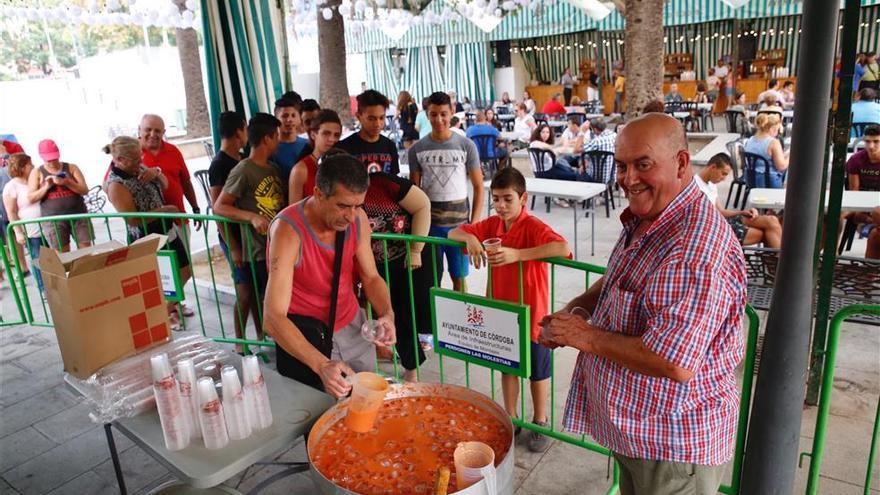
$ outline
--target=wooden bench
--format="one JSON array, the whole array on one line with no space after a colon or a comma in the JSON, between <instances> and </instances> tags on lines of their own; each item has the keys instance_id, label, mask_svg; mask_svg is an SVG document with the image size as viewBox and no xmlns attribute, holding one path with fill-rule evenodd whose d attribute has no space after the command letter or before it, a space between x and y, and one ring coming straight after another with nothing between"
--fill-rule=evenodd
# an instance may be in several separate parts
<instances>
[{"instance_id":1,"label":"wooden bench","mask_svg":"<svg viewBox=\"0 0 880 495\"><path fill-rule=\"evenodd\" d=\"M833 277L829 316L833 315L843 307L859 303L880 304L880 260L841 256L837 258ZM745 247L744 252L748 273L748 292L749 302L754 308L765 310L769 309L773 293L779 257L779 249ZM871 315L856 315L846 321L880 326L880 317Z\"/></svg>"}]
</instances>

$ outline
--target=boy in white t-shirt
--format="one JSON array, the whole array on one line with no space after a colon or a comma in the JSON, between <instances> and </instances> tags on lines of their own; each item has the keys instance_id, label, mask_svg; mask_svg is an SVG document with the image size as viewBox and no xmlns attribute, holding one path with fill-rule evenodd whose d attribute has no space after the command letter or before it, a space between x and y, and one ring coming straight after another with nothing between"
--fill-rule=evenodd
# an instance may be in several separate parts
<instances>
[{"instance_id":1,"label":"boy in white t-shirt","mask_svg":"<svg viewBox=\"0 0 880 495\"><path fill-rule=\"evenodd\" d=\"M718 199L718 193L717 184L723 181L732 171L732 164L729 156L724 153L719 153L711 157L706 167L693 177L695 181L701 190L727 220L742 245L751 245L763 242L765 248L779 248L781 244L782 227L777 217L773 215L759 215L756 209L752 208L748 210L729 210L723 207Z\"/></svg>"},{"instance_id":2,"label":"boy in white t-shirt","mask_svg":"<svg viewBox=\"0 0 880 495\"><path fill-rule=\"evenodd\" d=\"M562 145L565 146L570 146L577 150L583 146L584 134L576 117L571 117L568 122L568 125L561 135Z\"/></svg>"}]
</instances>

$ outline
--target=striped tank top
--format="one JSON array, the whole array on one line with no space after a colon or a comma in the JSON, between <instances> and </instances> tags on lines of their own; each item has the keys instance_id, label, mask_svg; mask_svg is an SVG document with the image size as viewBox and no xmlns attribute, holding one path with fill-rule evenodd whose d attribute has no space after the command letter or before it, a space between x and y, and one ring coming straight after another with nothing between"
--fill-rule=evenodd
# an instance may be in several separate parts
<instances>
[{"instance_id":1,"label":"striped tank top","mask_svg":"<svg viewBox=\"0 0 880 495\"><path fill-rule=\"evenodd\" d=\"M320 320L326 324L329 316L332 279L335 246L321 241L305 218L304 209L307 198L283 209L276 218L290 225L300 238L300 250L298 260L294 267L293 285L288 313L306 316ZM343 328L353 321L359 308L354 289L356 262L355 258L360 228L360 216L346 228L339 286L334 332Z\"/></svg>"}]
</instances>

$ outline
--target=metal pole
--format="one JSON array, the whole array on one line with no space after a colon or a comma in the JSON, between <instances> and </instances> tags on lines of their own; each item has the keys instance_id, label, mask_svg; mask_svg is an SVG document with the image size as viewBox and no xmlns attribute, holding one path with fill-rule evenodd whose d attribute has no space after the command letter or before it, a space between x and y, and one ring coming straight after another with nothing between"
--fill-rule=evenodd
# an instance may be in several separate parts
<instances>
[{"instance_id":1,"label":"metal pole","mask_svg":"<svg viewBox=\"0 0 880 495\"><path fill-rule=\"evenodd\" d=\"M850 133L851 121L852 84L859 28L860 6L858 0L847 0L844 16L842 35L839 45L842 51L837 103L837 107L832 134L833 143L833 159L827 216L825 216L824 255L821 259L821 266L816 314L809 372L809 380L806 399L807 404L815 405L818 401L830 311L831 284L836 260L838 231L843 190L845 180L845 162ZM820 214L820 222L824 218Z\"/></svg>"},{"instance_id":2,"label":"metal pole","mask_svg":"<svg viewBox=\"0 0 880 495\"><path fill-rule=\"evenodd\" d=\"M739 52L739 42L741 34L740 25L741 21L735 17L733 20L732 32L734 36L732 39L732 53L729 71L731 72L732 86L733 91L727 102L728 107L734 104L737 92L736 87L738 80ZM726 80L725 83L725 92L726 90Z\"/></svg>"},{"instance_id":3,"label":"metal pole","mask_svg":"<svg viewBox=\"0 0 880 495\"><path fill-rule=\"evenodd\" d=\"M829 42L837 35L838 3L825 0L805 0L799 59L799 72L807 76L800 78L796 95L791 160L796 165L790 169L786 193L786 207L781 256L772 302L767 321L766 334L749 430L743 473L742 494L766 495L792 493L796 466L804 396L812 312L813 269L804 269L812 266L814 244L816 232L816 204L809 198L817 198L820 190L827 120L810 116L827 116L831 83L830 78L819 76L833 70L834 44Z\"/></svg>"}]
</instances>

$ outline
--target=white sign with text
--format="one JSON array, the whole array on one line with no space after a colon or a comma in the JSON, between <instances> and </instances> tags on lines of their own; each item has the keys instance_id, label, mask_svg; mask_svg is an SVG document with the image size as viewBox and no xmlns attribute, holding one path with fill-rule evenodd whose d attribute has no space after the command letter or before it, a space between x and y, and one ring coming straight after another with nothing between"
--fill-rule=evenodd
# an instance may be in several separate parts
<instances>
[{"instance_id":1,"label":"white sign with text","mask_svg":"<svg viewBox=\"0 0 880 495\"><path fill-rule=\"evenodd\" d=\"M438 347L512 368L520 368L521 351L520 346L520 326L517 313L509 310L499 309L434 295L435 319Z\"/></svg>"}]
</instances>

